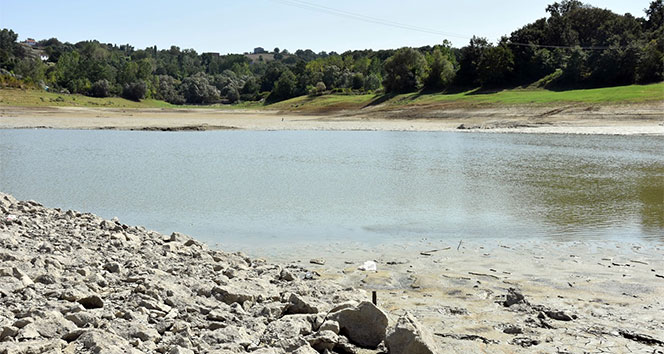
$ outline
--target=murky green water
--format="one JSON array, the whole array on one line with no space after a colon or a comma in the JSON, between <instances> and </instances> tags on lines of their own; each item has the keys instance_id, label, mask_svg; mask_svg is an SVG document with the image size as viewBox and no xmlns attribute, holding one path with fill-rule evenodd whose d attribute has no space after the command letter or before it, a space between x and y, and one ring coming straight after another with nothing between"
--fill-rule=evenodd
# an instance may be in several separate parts
<instances>
[{"instance_id":1,"label":"murky green water","mask_svg":"<svg viewBox=\"0 0 664 354\"><path fill-rule=\"evenodd\" d=\"M116 216L124 223L142 225L163 232L180 231L234 250L354 239L362 243L397 242L416 238L469 239L474 238L584 240L664 240L664 137L583 136L425 132L349 132L287 131L143 132L30 130L0 130L0 189L22 199L34 199L48 206L89 211L108 218Z\"/></svg>"}]
</instances>

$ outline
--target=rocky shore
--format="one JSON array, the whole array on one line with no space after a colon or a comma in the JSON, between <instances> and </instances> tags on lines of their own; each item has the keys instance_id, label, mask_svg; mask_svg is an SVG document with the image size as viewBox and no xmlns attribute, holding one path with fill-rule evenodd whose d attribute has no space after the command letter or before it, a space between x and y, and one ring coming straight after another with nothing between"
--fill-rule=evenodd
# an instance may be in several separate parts
<instances>
[{"instance_id":1,"label":"rocky shore","mask_svg":"<svg viewBox=\"0 0 664 354\"><path fill-rule=\"evenodd\" d=\"M320 274L301 266L281 266L241 254L212 250L205 245L183 234L164 235L139 227L124 225L115 220L105 220L92 214L46 208L33 201L18 201L6 194L0 195L0 353L235 353L369 353L378 352L405 353L433 352L426 341L431 339L413 316L406 315L394 322L389 321L386 313L372 304L370 294L318 279Z\"/></svg>"},{"instance_id":2,"label":"rocky shore","mask_svg":"<svg viewBox=\"0 0 664 354\"><path fill-rule=\"evenodd\" d=\"M584 351L664 353L664 253L660 247L592 253L573 248L527 250L508 246L492 249L467 245L430 248L413 253L406 247L391 254L373 250L374 260L362 264L368 255L335 250L336 258L327 253L311 259L274 263L240 254L215 250L188 236L177 233L166 235L85 213L46 208L34 201L16 201L11 195L0 194L0 353L369 353L580 352ZM378 292L378 307L372 303L372 291Z\"/></svg>"}]
</instances>

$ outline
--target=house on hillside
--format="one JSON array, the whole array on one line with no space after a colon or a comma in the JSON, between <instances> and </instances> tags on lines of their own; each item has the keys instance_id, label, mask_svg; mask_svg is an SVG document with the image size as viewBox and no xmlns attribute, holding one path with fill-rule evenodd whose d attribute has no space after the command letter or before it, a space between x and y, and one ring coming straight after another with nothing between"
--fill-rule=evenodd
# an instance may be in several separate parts
<instances>
[{"instance_id":1,"label":"house on hillside","mask_svg":"<svg viewBox=\"0 0 664 354\"><path fill-rule=\"evenodd\" d=\"M32 47L33 47L38 43L32 38L28 38L28 39L22 42L23 43Z\"/></svg>"},{"instance_id":2,"label":"house on hillside","mask_svg":"<svg viewBox=\"0 0 664 354\"><path fill-rule=\"evenodd\" d=\"M254 47L253 54L263 54L268 52L264 49L265 48L260 47L256 47L255 49Z\"/></svg>"}]
</instances>

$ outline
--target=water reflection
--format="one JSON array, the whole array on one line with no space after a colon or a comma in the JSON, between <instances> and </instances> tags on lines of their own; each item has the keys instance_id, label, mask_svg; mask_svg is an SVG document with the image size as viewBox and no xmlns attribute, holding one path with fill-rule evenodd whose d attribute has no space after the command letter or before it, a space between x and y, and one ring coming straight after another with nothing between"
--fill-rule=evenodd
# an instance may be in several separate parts
<instances>
[{"instance_id":1,"label":"water reflection","mask_svg":"<svg viewBox=\"0 0 664 354\"><path fill-rule=\"evenodd\" d=\"M38 200L50 206L90 211L108 218L118 216L124 223L139 224L164 232L177 231L186 232L213 243L220 243L235 248L328 240L360 240L364 242L391 242L411 238L551 238L562 240L621 238L664 240L664 141L659 137L634 137L390 132L260 132L239 131L162 133L138 132L27 130L0 130L0 190L15 194L18 198Z\"/></svg>"}]
</instances>

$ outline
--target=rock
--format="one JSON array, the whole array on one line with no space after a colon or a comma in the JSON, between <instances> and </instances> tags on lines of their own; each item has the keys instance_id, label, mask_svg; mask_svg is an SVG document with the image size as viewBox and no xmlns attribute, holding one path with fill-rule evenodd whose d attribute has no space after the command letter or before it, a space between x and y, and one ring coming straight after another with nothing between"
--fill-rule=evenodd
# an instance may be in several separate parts
<instances>
[{"instance_id":1,"label":"rock","mask_svg":"<svg viewBox=\"0 0 664 354\"><path fill-rule=\"evenodd\" d=\"M83 347L93 353L100 354L112 354L135 353L137 352L129 343L128 341L114 334L98 330L89 330L79 336L75 342L80 343Z\"/></svg>"},{"instance_id":2,"label":"rock","mask_svg":"<svg viewBox=\"0 0 664 354\"><path fill-rule=\"evenodd\" d=\"M328 319L338 322L340 329L339 333L346 336L351 342L365 348L376 348L385 338L388 321L387 315L370 302L365 301L354 307L346 308L328 315Z\"/></svg>"},{"instance_id":3,"label":"rock","mask_svg":"<svg viewBox=\"0 0 664 354\"><path fill-rule=\"evenodd\" d=\"M170 354L194 354L195 352L193 350L185 348L179 346L175 346L167 353Z\"/></svg>"},{"instance_id":4,"label":"rock","mask_svg":"<svg viewBox=\"0 0 664 354\"><path fill-rule=\"evenodd\" d=\"M291 353L295 354L319 354L319 352L307 344L308 345L304 345L298 348Z\"/></svg>"},{"instance_id":5,"label":"rock","mask_svg":"<svg viewBox=\"0 0 664 354\"><path fill-rule=\"evenodd\" d=\"M76 326L71 322L67 320L58 312L52 311L54 312L47 313L45 318L40 318L36 320L22 329L23 333L34 330L39 334L39 337L48 338L60 338L65 334L76 329Z\"/></svg>"},{"instance_id":6,"label":"rock","mask_svg":"<svg viewBox=\"0 0 664 354\"><path fill-rule=\"evenodd\" d=\"M61 353L61 342L54 340L31 340L26 342L14 343L11 342L7 343L0 343L0 354L24 354L53 353Z\"/></svg>"},{"instance_id":7,"label":"rock","mask_svg":"<svg viewBox=\"0 0 664 354\"><path fill-rule=\"evenodd\" d=\"M35 280L38 284L39 283L47 285L55 284L57 282L56 278L52 275L48 274L41 274L43 275L39 275Z\"/></svg>"},{"instance_id":8,"label":"rock","mask_svg":"<svg viewBox=\"0 0 664 354\"><path fill-rule=\"evenodd\" d=\"M336 334L339 334L339 326L338 322L330 320L327 320L320 326L319 331L331 331Z\"/></svg>"},{"instance_id":9,"label":"rock","mask_svg":"<svg viewBox=\"0 0 664 354\"><path fill-rule=\"evenodd\" d=\"M504 307L509 307L515 304L522 303L526 303L525 298L521 293L517 291L513 288L509 288L508 290L508 294L506 296L506 300L502 303Z\"/></svg>"},{"instance_id":10,"label":"rock","mask_svg":"<svg viewBox=\"0 0 664 354\"><path fill-rule=\"evenodd\" d=\"M114 222L106 220L103 220L99 225L103 230L116 231L121 231L122 229L122 227Z\"/></svg>"},{"instance_id":11,"label":"rock","mask_svg":"<svg viewBox=\"0 0 664 354\"><path fill-rule=\"evenodd\" d=\"M97 295L91 295L86 297L82 298L77 301L79 303L87 309L103 308L104 304L102 299Z\"/></svg>"},{"instance_id":12,"label":"rock","mask_svg":"<svg viewBox=\"0 0 664 354\"><path fill-rule=\"evenodd\" d=\"M75 313L71 313L65 316L65 320L66 319L72 322L77 326L82 328L85 327L97 327L99 319L95 315L85 312L77 312Z\"/></svg>"},{"instance_id":13,"label":"rock","mask_svg":"<svg viewBox=\"0 0 664 354\"><path fill-rule=\"evenodd\" d=\"M281 270L280 275L280 280L290 281L294 281L296 278L289 270L284 268L284 269Z\"/></svg>"},{"instance_id":14,"label":"rock","mask_svg":"<svg viewBox=\"0 0 664 354\"><path fill-rule=\"evenodd\" d=\"M323 265L325 264L325 260L321 258L310 259L310 263L319 265Z\"/></svg>"},{"instance_id":15,"label":"rock","mask_svg":"<svg viewBox=\"0 0 664 354\"><path fill-rule=\"evenodd\" d=\"M0 341L3 341L5 338L12 337L16 336L19 332L19 328L12 326L5 326L1 328L0 329Z\"/></svg>"},{"instance_id":16,"label":"rock","mask_svg":"<svg viewBox=\"0 0 664 354\"><path fill-rule=\"evenodd\" d=\"M396 325L388 333L385 340L386 345L390 354L433 354L441 352L433 338L432 334L421 325L414 316L406 312L404 315L399 318Z\"/></svg>"},{"instance_id":17,"label":"rock","mask_svg":"<svg viewBox=\"0 0 664 354\"><path fill-rule=\"evenodd\" d=\"M172 308L171 306L161 303L155 300L141 300L138 305L142 307L147 309L160 311L166 313L170 312Z\"/></svg>"},{"instance_id":18,"label":"rock","mask_svg":"<svg viewBox=\"0 0 664 354\"><path fill-rule=\"evenodd\" d=\"M117 262L109 262L104 265L104 269L110 272L111 273L120 273L121 271L121 265Z\"/></svg>"},{"instance_id":19,"label":"rock","mask_svg":"<svg viewBox=\"0 0 664 354\"><path fill-rule=\"evenodd\" d=\"M12 196L7 194L1 193L0 194L0 206L7 208L8 208L17 203L19 202Z\"/></svg>"},{"instance_id":20,"label":"rock","mask_svg":"<svg viewBox=\"0 0 664 354\"><path fill-rule=\"evenodd\" d=\"M566 314L562 311L545 311L545 313L549 318L560 321L572 321L573 319L574 318Z\"/></svg>"},{"instance_id":21,"label":"rock","mask_svg":"<svg viewBox=\"0 0 664 354\"><path fill-rule=\"evenodd\" d=\"M242 305L247 301L254 301L254 295L246 293L240 289L232 287L215 287L211 290L211 294L217 299L229 305L236 302Z\"/></svg>"},{"instance_id":22,"label":"rock","mask_svg":"<svg viewBox=\"0 0 664 354\"><path fill-rule=\"evenodd\" d=\"M12 272L14 277L20 280L24 287L25 286L29 286L34 284L34 283L24 272L19 269L15 267L12 270Z\"/></svg>"},{"instance_id":23,"label":"rock","mask_svg":"<svg viewBox=\"0 0 664 354\"><path fill-rule=\"evenodd\" d=\"M156 342L161 336L157 330L142 324L139 324L134 327L131 333L131 336L139 339L144 342Z\"/></svg>"},{"instance_id":24,"label":"rock","mask_svg":"<svg viewBox=\"0 0 664 354\"><path fill-rule=\"evenodd\" d=\"M313 329L311 315L292 315L290 316L285 316L275 321L270 322L260 338L261 343L271 347L277 347L287 352L291 352L304 345L308 345L308 342L302 337L312 333Z\"/></svg>"},{"instance_id":25,"label":"rock","mask_svg":"<svg viewBox=\"0 0 664 354\"><path fill-rule=\"evenodd\" d=\"M310 346L318 352L323 352L326 350L331 351L338 342L338 335L332 331L327 330L323 330L314 334L307 336L306 340L307 340Z\"/></svg>"},{"instance_id":26,"label":"rock","mask_svg":"<svg viewBox=\"0 0 664 354\"><path fill-rule=\"evenodd\" d=\"M177 232L173 232L170 236L168 240L170 242L178 242L183 244L192 238L184 234Z\"/></svg>"},{"instance_id":27,"label":"rock","mask_svg":"<svg viewBox=\"0 0 664 354\"><path fill-rule=\"evenodd\" d=\"M294 293L292 293L289 298L289 304L285 311L285 314L314 314L319 312L318 308L310 303L312 301L306 301L301 297Z\"/></svg>"}]
</instances>

